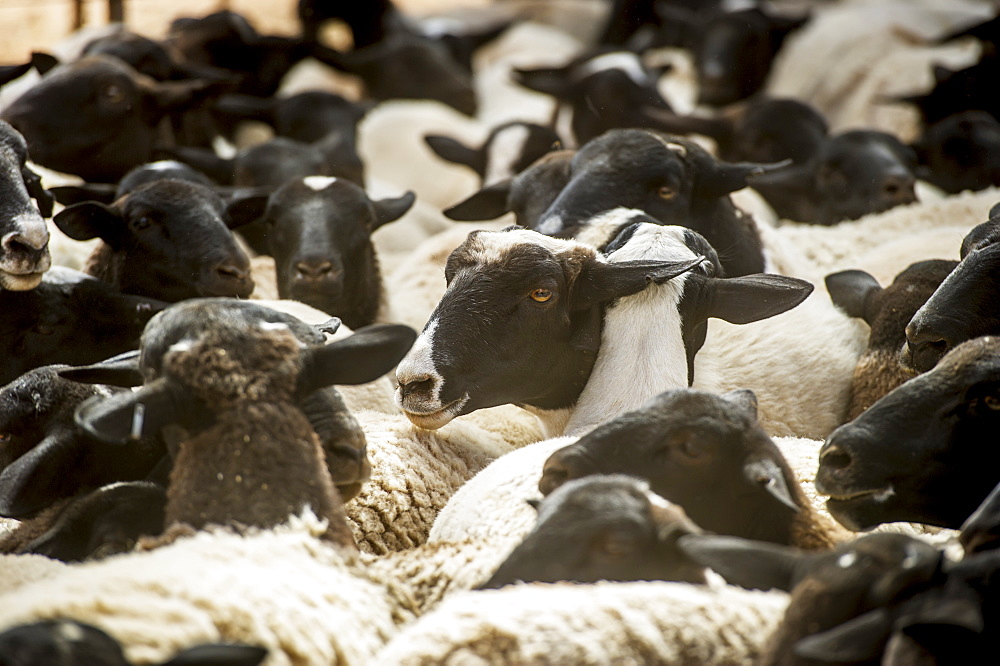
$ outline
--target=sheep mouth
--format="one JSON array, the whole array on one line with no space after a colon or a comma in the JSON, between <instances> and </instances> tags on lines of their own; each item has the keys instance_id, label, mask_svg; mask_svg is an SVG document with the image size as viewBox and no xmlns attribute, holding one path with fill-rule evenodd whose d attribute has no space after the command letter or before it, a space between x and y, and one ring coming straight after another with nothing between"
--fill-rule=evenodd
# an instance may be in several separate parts
<instances>
[{"instance_id":1,"label":"sheep mouth","mask_svg":"<svg viewBox=\"0 0 1000 666\"><path fill-rule=\"evenodd\" d=\"M0 288L11 291L25 291L35 289L41 282L46 269L23 272L13 272L0 267Z\"/></svg>"},{"instance_id":2,"label":"sheep mouth","mask_svg":"<svg viewBox=\"0 0 1000 666\"><path fill-rule=\"evenodd\" d=\"M831 494L825 505L830 514L839 522L852 531L863 531L883 521L874 518L873 514L882 512L881 508L896 495L893 485L881 488L856 491L849 493Z\"/></svg>"},{"instance_id":3,"label":"sheep mouth","mask_svg":"<svg viewBox=\"0 0 1000 666\"><path fill-rule=\"evenodd\" d=\"M416 411L411 408L401 407L404 413L411 423L421 428L431 430L435 430L442 427L461 414L464 407L468 400L469 396L465 395L460 398L453 401L434 411Z\"/></svg>"}]
</instances>

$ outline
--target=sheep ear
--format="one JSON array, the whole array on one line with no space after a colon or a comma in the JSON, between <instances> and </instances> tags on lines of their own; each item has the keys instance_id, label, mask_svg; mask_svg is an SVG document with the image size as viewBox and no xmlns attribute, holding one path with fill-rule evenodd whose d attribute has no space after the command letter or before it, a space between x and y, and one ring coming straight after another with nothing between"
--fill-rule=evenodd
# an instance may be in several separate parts
<instances>
[{"instance_id":1,"label":"sheep ear","mask_svg":"<svg viewBox=\"0 0 1000 666\"><path fill-rule=\"evenodd\" d=\"M983 550L992 548L1000 538L1000 484L998 484L961 526L959 538L967 555Z\"/></svg>"},{"instance_id":2,"label":"sheep ear","mask_svg":"<svg viewBox=\"0 0 1000 666\"><path fill-rule=\"evenodd\" d=\"M60 204L67 206L87 201L95 201L106 204L112 203L116 199L117 184L97 183L85 183L77 186L63 186L53 187L49 191Z\"/></svg>"},{"instance_id":3,"label":"sheep ear","mask_svg":"<svg viewBox=\"0 0 1000 666\"><path fill-rule=\"evenodd\" d=\"M993 208L990 212L991 219L973 228L965 237L962 242L960 250L960 258L963 259L974 249L984 241L988 240L990 236L995 236L1000 229L1000 220L993 218Z\"/></svg>"},{"instance_id":4,"label":"sheep ear","mask_svg":"<svg viewBox=\"0 0 1000 666\"><path fill-rule=\"evenodd\" d=\"M40 75L44 75L59 65L60 61L54 55L43 52L32 52L31 57L31 65L38 71Z\"/></svg>"},{"instance_id":5,"label":"sheep ear","mask_svg":"<svg viewBox=\"0 0 1000 666\"><path fill-rule=\"evenodd\" d=\"M125 444L130 441L156 435L165 426L172 423L189 423L193 417L195 400L184 390L161 377L135 392L125 392L108 396L94 396L81 403L75 410L74 417L76 424L89 436L109 444Z\"/></svg>"},{"instance_id":6,"label":"sheep ear","mask_svg":"<svg viewBox=\"0 0 1000 666\"><path fill-rule=\"evenodd\" d=\"M754 392L749 389L737 389L725 393L722 397L728 401L736 405L751 416L752 420L757 420L758 416L758 400Z\"/></svg>"},{"instance_id":7,"label":"sheep ear","mask_svg":"<svg viewBox=\"0 0 1000 666\"><path fill-rule=\"evenodd\" d=\"M707 316L719 318L734 324L744 324L765 319L782 313L795 307L805 300L814 289L813 285L805 280L774 274L756 274L730 278L710 278L713 294Z\"/></svg>"},{"instance_id":8,"label":"sheep ear","mask_svg":"<svg viewBox=\"0 0 1000 666\"><path fill-rule=\"evenodd\" d=\"M223 185L232 184L234 177L234 160L220 157L211 150L187 146L176 146L167 148L160 148L156 151L158 156L171 159L175 159L184 163L203 173L216 182Z\"/></svg>"},{"instance_id":9,"label":"sheep ear","mask_svg":"<svg viewBox=\"0 0 1000 666\"><path fill-rule=\"evenodd\" d=\"M485 171L484 157L480 150L470 148L452 137L441 135L425 135L424 140L434 153L446 161L468 166L482 176Z\"/></svg>"},{"instance_id":10,"label":"sheep ear","mask_svg":"<svg viewBox=\"0 0 1000 666\"><path fill-rule=\"evenodd\" d=\"M699 564L709 567L718 573L729 582L750 589L778 589L790 592L794 585L796 570L807 556L792 547L729 536L703 535L685 535L678 540L678 544L683 552Z\"/></svg>"},{"instance_id":11,"label":"sheep ear","mask_svg":"<svg viewBox=\"0 0 1000 666\"><path fill-rule=\"evenodd\" d=\"M81 241L99 238L105 242L114 249L120 249L122 242L123 221L119 213L114 207L94 201L90 201L72 205L66 208L53 217L53 221L60 230L72 239Z\"/></svg>"},{"instance_id":12,"label":"sheep ear","mask_svg":"<svg viewBox=\"0 0 1000 666\"><path fill-rule=\"evenodd\" d=\"M391 370L406 355L416 338L418 333L408 326L395 324L370 325L360 329L353 336L319 347L312 347L303 352L302 369L298 384L299 395L306 395L321 388L336 384L354 385L374 381Z\"/></svg>"},{"instance_id":13,"label":"sheep ear","mask_svg":"<svg viewBox=\"0 0 1000 666\"><path fill-rule=\"evenodd\" d=\"M587 262L573 284L571 309L576 310L588 309L595 305L639 292L651 284L661 284L688 271L704 261L705 257L699 256L693 259L673 262L639 261L630 261L611 263L592 261Z\"/></svg>"},{"instance_id":14,"label":"sheep ear","mask_svg":"<svg viewBox=\"0 0 1000 666\"><path fill-rule=\"evenodd\" d=\"M559 98L564 98L568 95L571 88L569 70L563 66L556 68L539 68L527 70L516 68L512 70L512 75L516 83L534 91L550 95Z\"/></svg>"},{"instance_id":15,"label":"sheep ear","mask_svg":"<svg viewBox=\"0 0 1000 666\"><path fill-rule=\"evenodd\" d=\"M646 119L648 127L673 134L687 135L692 133L707 136L717 141L731 141L734 126L733 120L725 116L711 117L705 117L689 115L680 115L672 111L646 105L640 110L643 118Z\"/></svg>"},{"instance_id":16,"label":"sheep ear","mask_svg":"<svg viewBox=\"0 0 1000 666\"><path fill-rule=\"evenodd\" d=\"M504 179L481 189L463 201L444 210L443 214L450 219L457 221L474 221L491 220L499 217L510 211L508 200L511 186L511 179Z\"/></svg>"},{"instance_id":17,"label":"sheep ear","mask_svg":"<svg viewBox=\"0 0 1000 666\"><path fill-rule=\"evenodd\" d=\"M234 93L229 93L222 96L212 104L214 110L233 117L263 122L273 126L275 122L275 112L277 105L277 98L261 98L249 95Z\"/></svg>"},{"instance_id":18,"label":"sheep ear","mask_svg":"<svg viewBox=\"0 0 1000 666\"><path fill-rule=\"evenodd\" d=\"M781 171L792 164L791 159L769 164L755 163L732 163L716 162L710 169L699 175L696 186L697 193L708 198L717 198L738 190L752 183L750 179L755 179L763 175Z\"/></svg>"},{"instance_id":19,"label":"sheep ear","mask_svg":"<svg viewBox=\"0 0 1000 666\"><path fill-rule=\"evenodd\" d=\"M22 178L29 196L35 200L37 204L42 217L49 218L53 215L54 198L52 194L42 186L41 177L27 166L23 166L21 170Z\"/></svg>"},{"instance_id":20,"label":"sheep ear","mask_svg":"<svg viewBox=\"0 0 1000 666\"><path fill-rule=\"evenodd\" d=\"M75 486L69 485L76 462L81 453L82 444L67 430L59 430L49 435L27 452L22 455L0 472L0 515L9 518L20 518L29 517L50 505L56 500L72 495L76 490Z\"/></svg>"},{"instance_id":21,"label":"sheep ear","mask_svg":"<svg viewBox=\"0 0 1000 666\"><path fill-rule=\"evenodd\" d=\"M793 647L794 655L806 659L811 659L824 663L860 663L877 662L881 654L892 629L892 618L886 608L879 608L863 614L826 631L810 635L798 641Z\"/></svg>"},{"instance_id":22,"label":"sheep ear","mask_svg":"<svg viewBox=\"0 0 1000 666\"><path fill-rule=\"evenodd\" d=\"M410 210L416 199L415 195L412 191L408 191L399 197L384 199L373 202L376 216L371 232L390 222L397 220Z\"/></svg>"},{"instance_id":23,"label":"sheep ear","mask_svg":"<svg viewBox=\"0 0 1000 666\"><path fill-rule=\"evenodd\" d=\"M754 486L760 487L780 503L789 508L794 512L798 512L802 509L794 500L781 468L774 460L764 458L747 462L744 466L743 471L745 478Z\"/></svg>"},{"instance_id":24,"label":"sheep ear","mask_svg":"<svg viewBox=\"0 0 1000 666\"><path fill-rule=\"evenodd\" d=\"M71 367L58 371L59 376L77 382L91 384L102 384L128 388L142 385L144 380L139 363L139 350L123 353L95 364L84 366Z\"/></svg>"},{"instance_id":25,"label":"sheep ear","mask_svg":"<svg viewBox=\"0 0 1000 666\"><path fill-rule=\"evenodd\" d=\"M826 275L825 284L832 302L849 316L863 319L871 326L873 314L868 312L868 305L873 296L882 292L883 288L873 276L863 270L846 270Z\"/></svg>"},{"instance_id":26,"label":"sheep ear","mask_svg":"<svg viewBox=\"0 0 1000 666\"><path fill-rule=\"evenodd\" d=\"M0 66L0 87L26 74L33 67L33 63L30 60L24 64L18 65Z\"/></svg>"},{"instance_id":27,"label":"sheep ear","mask_svg":"<svg viewBox=\"0 0 1000 666\"><path fill-rule=\"evenodd\" d=\"M225 211L224 218L229 229L236 229L253 222L262 217L266 210L269 198L268 194L252 194L248 196L236 197L227 204Z\"/></svg>"},{"instance_id":28,"label":"sheep ear","mask_svg":"<svg viewBox=\"0 0 1000 666\"><path fill-rule=\"evenodd\" d=\"M208 644L185 649L162 666L256 666L262 663L268 655L268 650L262 647L245 645L223 644Z\"/></svg>"}]
</instances>

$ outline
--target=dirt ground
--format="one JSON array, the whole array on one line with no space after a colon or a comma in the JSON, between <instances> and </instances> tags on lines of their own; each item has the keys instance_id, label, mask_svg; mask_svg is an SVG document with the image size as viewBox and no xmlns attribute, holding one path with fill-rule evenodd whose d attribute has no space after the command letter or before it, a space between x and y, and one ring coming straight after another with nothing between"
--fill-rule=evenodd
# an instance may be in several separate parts
<instances>
[{"instance_id":1,"label":"dirt ground","mask_svg":"<svg viewBox=\"0 0 1000 666\"><path fill-rule=\"evenodd\" d=\"M181 16L201 16L223 8L246 14L260 31L272 34L293 34L298 28L295 16L296 0L125 0L125 22L132 30L151 37L161 37L172 19ZM0 42L0 64L12 64L25 61L33 50L48 50L54 43L71 34L75 0L0 0L0 33L5 36ZM452 8L488 5L491 0L396 0L396 4L406 12L429 13ZM85 25L97 26L107 24L107 0L84 0L83 10Z\"/></svg>"}]
</instances>

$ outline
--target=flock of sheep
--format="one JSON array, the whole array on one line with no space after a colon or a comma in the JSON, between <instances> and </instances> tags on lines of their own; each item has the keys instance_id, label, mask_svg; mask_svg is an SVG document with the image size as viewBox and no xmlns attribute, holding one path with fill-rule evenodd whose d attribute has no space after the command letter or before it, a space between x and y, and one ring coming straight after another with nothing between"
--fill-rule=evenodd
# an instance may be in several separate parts
<instances>
[{"instance_id":1,"label":"flock of sheep","mask_svg":"<svg viewBox=\"0 0 1000 666\"><path fill-rule=\"evenodd\" d=\"M177 19L160 42L117 25L85 30L0 72L0 391L0 664L930 664L975 663L996 648L995 572L1000 512L995 435L1000 421L1000 326L996 285L1000 239L1000 99L996 99L996 6L984 0L834 0L806 3L669 0L509 0L437 16L409 16L389 1L298 0L302 35L278 36L230 11Z\"/></svg>"}]
</instances>

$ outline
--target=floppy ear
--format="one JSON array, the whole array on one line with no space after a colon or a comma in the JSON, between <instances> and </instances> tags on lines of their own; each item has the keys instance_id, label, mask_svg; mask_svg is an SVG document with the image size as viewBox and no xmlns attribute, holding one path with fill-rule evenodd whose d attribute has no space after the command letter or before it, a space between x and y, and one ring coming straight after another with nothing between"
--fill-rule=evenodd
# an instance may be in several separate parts
<instances>
[{"instance_id":1,"label":"floppy ear","mask_svg":"<svg viewBox=\"0 0 1000 666\"><path fill-rule=\"evenodd\" d=\"M238 196L228 202L224 214L224 218L229 229L236 229L253 222L262 217L266 210L270 195L264 194L252 194L248 196Z\"/></svg>"},{"instance_id":2,"label":"floppy ear","mask_svg":"<svg viewBox=\"0 0 1000 666\"><path fill-rule=\"evenodd\" d=\"M234 168L235 160L223 158L216 155L214 151L201 148L187 146L160 147L156 151L157 156L177 160L190 166L206 175L214 181L221 184L232 184L234 176Z\"/></svg>"},{"instance_id":3,"label":"floppy ear","mask_svg":"<svg viewBox=\"0 0 1000 666\"><path fill-rule=\"evenodd\" d=\"M302 369L298 383L298 395L306 395L323 387L338 384L361 384L373 381L390 371L406 355L416 338L418 333L408 326L395 324L382 324L363 327L350 337L322 346L309 348L303 352Z\"/></svg>"},{"instance_id":4,"label":"floppy ear","mask_svg":"<svg viewBox=\"0 0 1000 666\"><path fill-rule=\"evenodd\" d=\"M733 120L725 116L709 117L686 115L680 115L672 111L656 107L644 106L641 110L642 117L646 119L648 127L673 134L687 135L692 133L707 136L719 142L731 140L734 128Z\"/></svg>"},{"instance_id":5,"label":"floppy ear","mask_svg":"<svg viewBox=\"0 0 1000 666\"><path fill-rule=\"evenodd\" d=\"M781 469L775 461L767 458L759 458L748 462L743 467L744 475L751 485L760 487L776 500L793 511L798 512L802 509L794 500Z\"/></svg>"},{"instance_id":6,"label":"floppy ear","mask_svg":"<svg viewBox=\"0 0 1000 666\"><path fill-rule=\"evenodd\" d=\"M781 162L767 164L753 163L737 163L715 162L707 169L700 169L695 186L695 190L698 195L708 198L715 198L720 197L743 188L765 174L779 173L792 164L792 160L788 159Z\"/></svg>"},{"instance_id":7,"label":"floppy ear","mask_svg":"<svg viewBox=\"0 0 1000 666\"><path fill-rule=\"evenodd\" d=\"M94 201L89 201L69 206L54 216L53 221L60 230L74 240L89 240L95 238L99 238L116 250L121 248L123 239L124 223L117 208Z\"/></svg>"},{"instance_id":8,"label":"floppy ear","mask_svg":"<svg viewBox=\"0 0 1000 666\"><path fill-rule=\"evenodd\" d=\"M860 270L847 270L827 275L824 280L832 302L849 316L863 319L871 325L872 316L867 310L870 299L883 290L877 280L867 272Z\"/></svg>"},{"instance_id":9,"label":"floppy ear","mask_svg":"<svg viewBox=\"0 0 1000 666\"><path fill-rule=\"evenodd\" d=\"M26 63L19 65L0 66L0 87L26 74L32 68L33 64L30 60Z\"/></svg>"},{"instance_id":10,"label":"floppy ear","mask_svg":"<svg viewBox=\"0 0 1000 666\"><path fill-rule=\"evenodd\" d=\"M117 184L101 183L85 183L77 186L61 186L53 187L49 191L60 204L67 206L87 201L95 201L106 204L112 203L116 199Z\"/></svg>"},{"instance_id":11,"label":"floppy ear","mask_svg":"<svg viewBox=\"0 0 1000 666\"><path fill-rule=\"evenodd\" d=\"M766 542L759 542L732 536L702 535L686 535L677 540L681 550L696 562L713 569L729 582L750 589L777 589L789 591L794 587L796 568L808 557L794 548Z\"/></svg>"},{"instance_id":12,"label":"floppy ear","mask_svg":"<svg viewBox=\"0 0 1000 666\"><path fill-rule=\"evenodd\" d=\"M512 76L515 82L534 91L554 96L561 99L568 96L572 86L568 68L563 67L555 68L539 68L526 70L517 68L512 69Z\"/></svg>"},{"instance_id":13,"label":"floppy ear","mask_svg":"<svg viewBox=\"0 0 1000 666\"><path fill-rule=\"evenodd\" d=\"M639 292L651 284L661 284L688 271L702 262L706 257L700 256L693 259L673 262L639 261L628 261L612 263L600 262L592 260L587 262L574 282L571 294L571 310L585 310L595 305Z\"/></svg>"},{"instance_id":14,"label":"floppy ear","mask_svg":"<svg viewBox=\"0 0 1000 666\"><path fill-rule=\"evenodd\" d=\"M163 377L134 392L119 393L108 397L94 396L81 403L75 410L74 419L78 427L91 437L110 444L125 444L131 440L155 436L165 426L172 423L185 424L196 418L195 413L199 412L196 401L186 390Z\"/></svg>"},{"instance_id":15,"label":"floppy ear","mask_svg":"<svg viewBox=\"0 0 1000 666\"><path fill-rule=\"evenodd\" d=\"M31 57L31 65L43 76L61 63L55 56L48 53L40 52L32 52Z\"/></svg>"},{"instance_id":16,"label":"floppy ear","mask_svg":"<svg viewBox=\"0 0 1000 666\"><path fill-rule=\"evenodd\" d=\"M268 654L268 650L262 647L230 644L207 644L185 649L162 666L257 666L262 663Z\"/></svg>"},{"instance_id":17,"label":"floppy ear","mask_svg":"<svg viewBox=\"0 0 1000 666\"><path fill-rule=\"evenodd\" d=\"M0 472L0 516L17 519L28 517L47 507L57 500L74 494L77 489L73 484L71 471L81 452L82 444L69 428L55 431L18 458Z\"/></svg>"},{"instance_id":18,"label":"floppy ear","mask_svg":"<svg viewBox=\"0 0 1000 666\"><path fill-rule=\"evenodd\" d=\"M24 166L21 170L22 178L29 196L35 200L37 204L42 217L49 218L52 216L54 200L53 195L43 187L40 176L33 171L28 166Z\"/></svg>"},{"instance_id":19,"label":"floppy ear","mask_svg":"<svg viewBox=\"0 0 1000 666\"><path fill-rule=\"evenodd\" d=\"M960 251L960 258L963 259L974 249L982 243L992 237L996 238L996 234L1000 231L1000 219L995 219L993 216L994 209L990 210L990 220L974 227L963 239Z\"/></svg>"},{"instance_id":20,"label":"floppy ear","mask_svg":"<svg viewBox=\"0 0 1000 666\"><path fill-rule=\"evenodd\" d=\"M223 81L208 79L185 79L178 81L155 82L152 86L143 86L144 90L154 102L156 110L161 114L180 111L199 104L206 99L219 96L232 89L233 85L232 81Z\"/></svg>"},{"instance_id":21,"label":"floppy ear","mask_svg":"<svg viewBox=\"0 0 1000 666\"><path fill-rule=\"evenodd\" d=\"M749 389L738 389L724 393L721 397L730 402L736 405L750 415L753 420L757 420L758 416L758 400L754 392Z\"/></svg>"},{"instance_id":22,"label":"floppy ear","mask_svg":"<svg viewBox=\"0 0 1000 666\"><path fill-rule=\"evenodd\" d=\"M961 527L959 538L967 555L986 549L991 549L1000 538L1000 483L989 494L978 507L965 521Z\"/></svg>"},{"instance_id":23,"label":"floppy ear","mask_svg":"<svg viewBox=\"0 0 1000 666\"><path fill-rule=\"evenodd\" d=\"M398 198L388 198L373 202L376 215L375 223L371 230L371 232L390 222L397 220L407 212L413 205L416 199L415 195L412 191L408 191Z\"/></svg>"},{"instance_id":24,"label":"floppy ear","mask_svg":"<svg viewBox=\"0 0 1000 666\"><path fill-rule=\"evenodd\" d=\"M259 121L273 126L275 122L275 112L277 105L277 98L262 98L250 95L231 93L222 95L213 105L214 109L224 114L238 118Z\"/></svg>"},{"instance_id":25,"label":"floppy ear","mask_svg":"<svg viewBox=\"0 0 1000 666\"><path fill-rule=\"evenodd\" d=\"M510 211L508 200L511 186L511 179L504 179L481 189L463 201L444 210L443 214L450 219L457 221L478 221L495 219Z\"/></svg>"},{"instance_id":26,"label":"floppy ear","mask_svg":"<svg viewBox=\"0 0 1000 666\"><path fill-rule=\"evenodd\" d=\"M795 656L832 664L867 663L878 660L881 655L892 630L892 619L887 609L878 608L851 619L829 630L807 636L796 643L793 649Z\"/></svg>"},{"instance_id":27,"label":"floppy ear","mask_svg":"<svg viewBox=\"0 0 1000 666\"><path fill-rule=\"evenodd\" d=\"M95 364L84 366L71 367L58 371L59 376L81 383L94 384L103 384L128 388L142 385L144 380L139 363L139 350L123 353Z\"/></svg>"},{"instance_id":28,"label":"floppy ear","mask_svg":"<svg viewBox=\"0 0 1000 666\"><path fill-rule=\"evenodd\" d=\"M434 153L446 161L464 165L470 167L481 176L485 173L485 158L481 151L467 146L452 137L441 135L425 135L424 140Z\"/></svg>"},{"instance_id":29,"label":"floppy ear","mask_svg":"<svg viewBox=\"0 0 1000 666\"><path fill-rule=\"evenodd\" d=\"M711 284L712 296L707 316L719 318L734 324L744 324L769 318L793 308L805 300L814 289L813 285L805 280L774 274L763 273L731 278L707 278Z\"/></svg>"}]
</instances>

